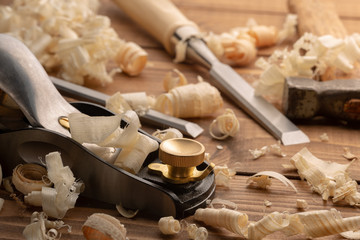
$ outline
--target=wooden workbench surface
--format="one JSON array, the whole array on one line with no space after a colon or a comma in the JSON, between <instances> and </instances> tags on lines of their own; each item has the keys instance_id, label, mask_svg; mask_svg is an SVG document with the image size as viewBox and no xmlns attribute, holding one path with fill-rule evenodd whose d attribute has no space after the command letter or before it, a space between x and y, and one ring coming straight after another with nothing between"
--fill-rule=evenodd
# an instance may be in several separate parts
<instances>
[{"instance_id":1,"label":"wooden workbench surface","mask_svg":"<svg viewBox=\"0 0 360 240\"><path fill-rule=\"evenodd\" d=\"M339 204L335 206L331 201L323 202L320 196L312 192L307 183L300 180L296 171L289 171L283 168L281 164L287 164L292 156L306 146L316 156L321 159L343 163L349 162L342 155L346 146L354 154L360 156L360 129L353 128L330 121L295 123L310 137L311 143L281 147L288 156L280 157L269 154L256 160L252 159L249 150L278 142L272 136L232 103L227 97L223 96L225 102L224 107L233 109L240 123L240 132L234 137L221 141L213 140L208 132L209 125L216 116L200 119L190 119L202 126L206 130L197 140L204 144L207 152L212 155L211 161L219 165L225 164L237 170L237 175L231 180L229 188L217 187L215 197L233 201L238 205L238 210L247 214L250 220L255 221L260 219L266 214L274 211L294 213L298 211L295 201L300 198L306 199L309 205L309 210L329 209L334 207L342 212L343 218L360 214L360 209ZM121 38L138 43L149 53L149 63L139 77L130 77L120 74L116 76L113 83L104 87L96 87L96 89L111 95L117 91L123 92L145 91L150 95L158 95L163 92L162 79L167 72L175 68L183 72L190 82L196 82L196 76L201 75L205 80L209 79L209 75L205 69L197 66L185 64L175 64L159 43L130 20L109 0L102 0L100 13L110 17L113 25ZM203 31L224 32L238 26L244 26L249 18L254 18L259 24L272 25L280 29L288 12L286 0L255 0L251 1L243 0L175 0L174 2L187 17L197 23ZM106 213L116 217L124 224L127 230L129 239L187 239L185 232L169 238L161 234L157 226L158 219L153 219L140 214L131 220L121 217L114 207L101 204L84 198L80 198L75 208L68 211L63 221L72 227L72 233L62 232L61 239L84 239L81 230L81 226L92 213ZM6 200L3 208L0 212L0 239L22 239L22 232L25 226L30 223L30 216L34 208L23 209L1 189L0 196ZM297 194L290 188L275 180L269 189L263 190L249 186L246 182L248 176L263 170L277 171L289 177L298 189ZM357 0L336 1L338 12L349 33L358 32L360 23L360 5ZM238 239L236 235L225 230L208 227L209 239ZM237 68L236 71L249 81L254 81L262 71L253 66L245 68ZM350 170L351 177L360 181L360 162L354 162ZM268 56L275 48L259 50L259 56ZM284 239L283 235L277 233L267 237L267 239ZM329 138L328 142L321 141L319 136L325 132ZM320 239L343 239L340 235L328 236ZM264 207L264 200L268 200L273 204L269 207ZM144 125L146 131L150 132L157 130ZM296 236L288 239L303 239L305 236ZM222 150L217 149L218 144L222 146ZM200 223L196 222L198 226L204 226ZM188 221L193 221L191 216Z\"/></svg>"}]
</instances>

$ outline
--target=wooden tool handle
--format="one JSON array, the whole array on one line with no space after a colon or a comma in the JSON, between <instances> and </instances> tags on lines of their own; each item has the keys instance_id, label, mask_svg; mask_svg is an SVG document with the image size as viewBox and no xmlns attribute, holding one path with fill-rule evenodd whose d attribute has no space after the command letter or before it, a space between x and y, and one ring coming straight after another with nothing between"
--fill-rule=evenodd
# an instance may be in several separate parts
<instances>
[{"instance_id":1,"label":"wooden tool handle","mask_svg":"<svg viewBox=\"0 0 360 240\"><path fill-rule=\"evenodd\" d=\"M174 53L174 49L171 45L171 38L175 30L180 27L189 25L196 27L196 24L186 18L177 8L170 0L114 0L115 3L131 18L140 25L154 37L161 42L167 51L172 54Z\"/></svg>"},{"instance_id":2,"label":"wooden tool handle","mask_svg":"<svg viewBox=\"0 0 360 240\"><path fill-rule=\"evenodd\" d=\"M307 32L312 33L317 36L328 35L328 34L338 38L343 38L347 36L347 32L337 13L335 3L333 0L288 0L288 5L290 12L297 14L298 18L298 31L300 35L302 35Z\"/></svg>"}]
</instances>

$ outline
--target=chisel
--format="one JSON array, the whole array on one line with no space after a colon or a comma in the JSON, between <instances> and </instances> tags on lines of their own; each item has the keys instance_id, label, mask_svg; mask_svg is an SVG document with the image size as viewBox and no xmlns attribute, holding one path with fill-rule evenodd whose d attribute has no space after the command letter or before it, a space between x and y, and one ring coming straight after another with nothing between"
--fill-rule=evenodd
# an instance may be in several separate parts
<instances>
[{"instance_id":1,"label":"chisel","mask_svg":"<svg viewBox=\"0 0 360 240\"><path fill-rule=\"evenodd\" d=\"M170 116L154 110L150 109L144 114L139 116L141 123L145 124L149 124L158 127L162 129L171 127L177 129L185 135L194 138L198 137L204 130L198 124L182 119ZM95 103L100 105L105 106L107 100L110 96L92 89L68 82L54 77L50 77L51 80L60 93L66 96L74 98L80 100L84 100Z\"/></svg>"},{"instance_id":2,"label":"chisel","mask_svg":"<svg viewBox=\"0 0 360 240\"><path fill-rule=\"evenodd\" d=\"M165 48L170 54L185 55L185 59L196 62L209 69L211 75L214 81L214 85L218 88L237 104L241 108L273 135L275 137L281 140L284 145L289 145L309 142L309 138L279 111L275 107L260 96L256 96L253 88L229 66L221 63L213 54L202 39L195 23L187 19L176 7L170 0L158 0L154 1L146 0L133 0L129 1L121 0L113 0L127 15L140 25L162 43Z\"/></svg>"}]
</instances>

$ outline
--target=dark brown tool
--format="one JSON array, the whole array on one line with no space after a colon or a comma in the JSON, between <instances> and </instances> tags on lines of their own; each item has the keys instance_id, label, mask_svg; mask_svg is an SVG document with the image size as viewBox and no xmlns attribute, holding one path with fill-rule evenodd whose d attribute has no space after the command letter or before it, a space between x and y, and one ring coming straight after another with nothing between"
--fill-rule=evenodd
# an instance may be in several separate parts
<instances>
[{"instance_id":1,"label":"dark brown tool","mask_svg":"<svg viewBox=\"0 0 360 240\"><path fill-rule=\"evenodd\" d=\"M308 78L290 77L285 80L283 99L283 110L286 116L292 119L309 119L318 116L322 116L349 121L360 121L360 80L355 79L339 80L332 80L324 82L319 82Z\"/></svg>"}]
</instances>

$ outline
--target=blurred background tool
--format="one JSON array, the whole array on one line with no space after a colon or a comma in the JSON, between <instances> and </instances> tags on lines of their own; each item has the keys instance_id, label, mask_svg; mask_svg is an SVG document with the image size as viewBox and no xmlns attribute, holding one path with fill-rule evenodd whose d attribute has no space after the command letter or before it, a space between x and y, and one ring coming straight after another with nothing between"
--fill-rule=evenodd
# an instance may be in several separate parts
<instances>
[{"instance_id":1,"label":"blurred background tool","mask_svg":"<svg viewBox=\"0 0 360 240\"><path fill-rule=\"evenodd\" d=\"M337 80L331 80L324 82L319 82L308 78L290 77L286 79L284 88L283 103L283 108L285 115L292 119L309 119L318 116L323 116L336 119L350 121L360 121L360 80L355 79Z\"/></svg>"}]
</instances>

